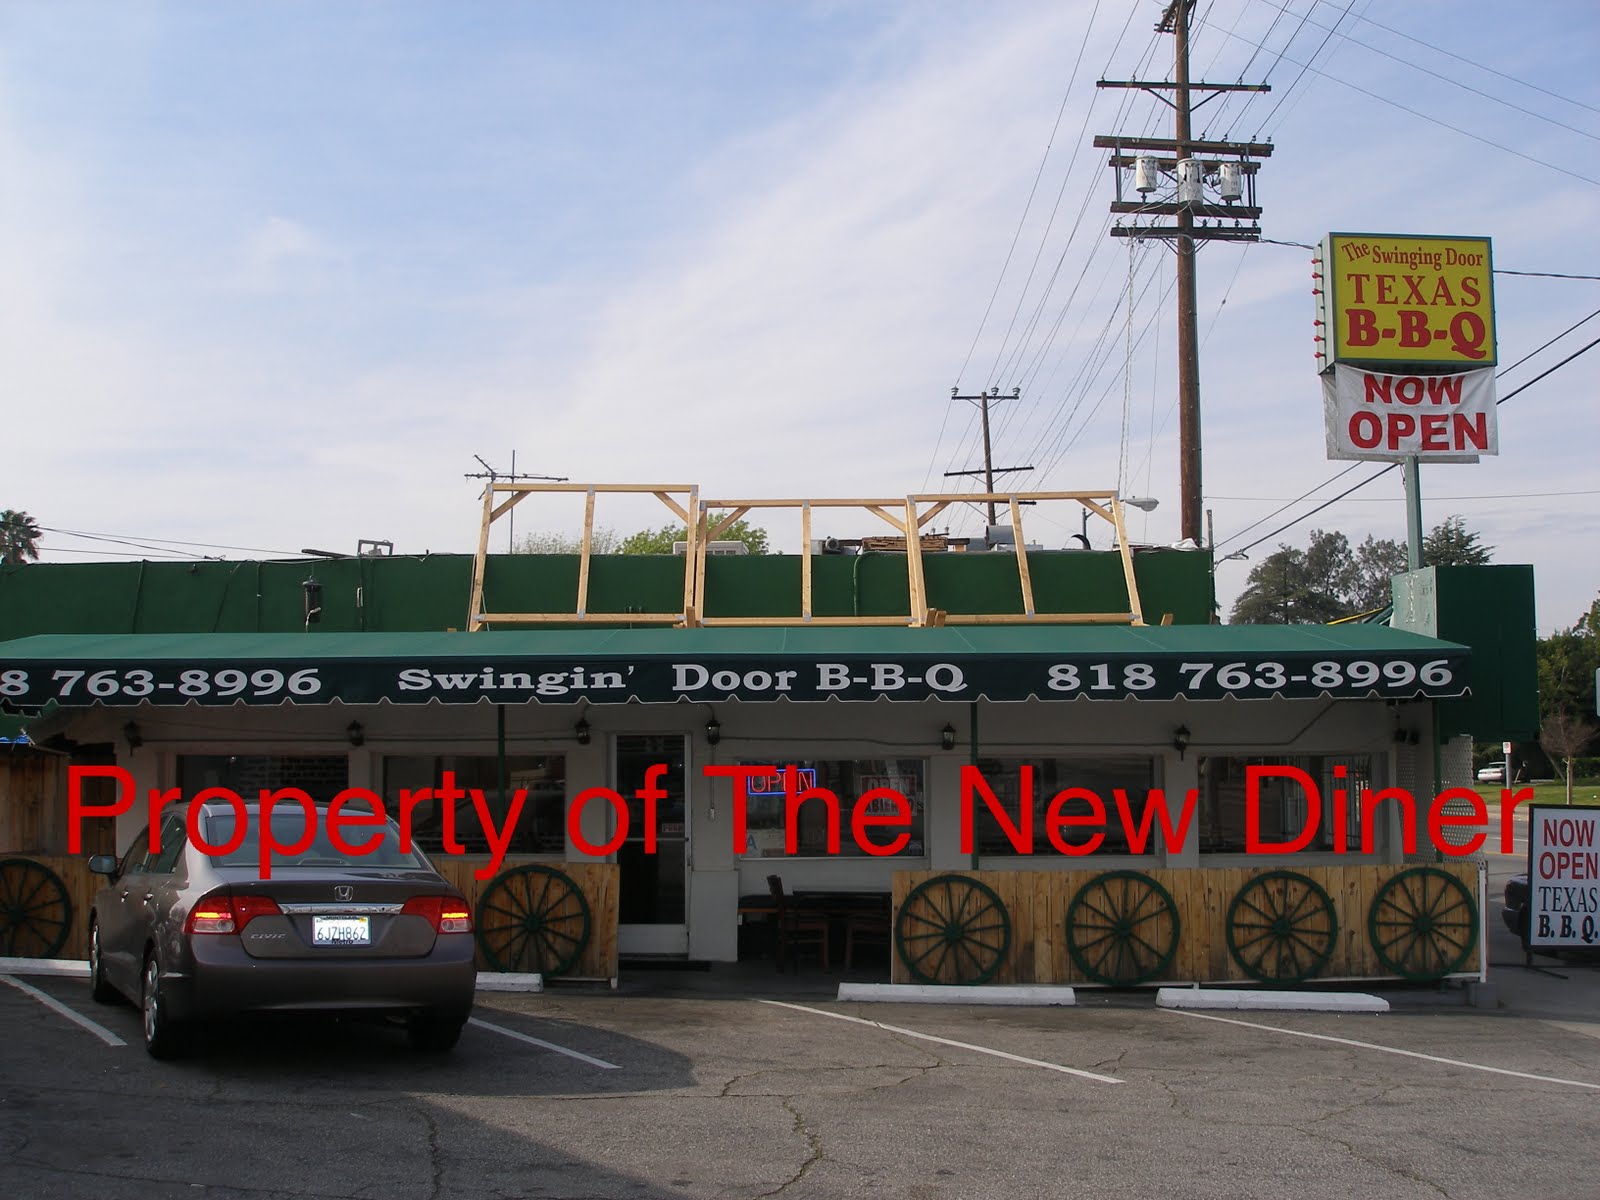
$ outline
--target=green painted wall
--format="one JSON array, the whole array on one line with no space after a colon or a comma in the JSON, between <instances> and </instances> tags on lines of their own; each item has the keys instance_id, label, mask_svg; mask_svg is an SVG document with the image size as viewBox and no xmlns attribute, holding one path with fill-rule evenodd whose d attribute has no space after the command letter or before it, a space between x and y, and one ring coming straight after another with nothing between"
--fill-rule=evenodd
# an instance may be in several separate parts
<instances>
[{"instance_id":1,"label":"green painted wall","mask_svg":"<svg viewBox=\"0 0 1600 1200\"><path fill-rule=\"evenodd\" d=\"M0 640L41 633L282 632L303 628L303 581L313 576L321 585L322 620L315 628L332 631L423 631L466 628L472 558L464 554L420 557L264 562L39 563L0 568ZM820 616L903 615L907 612L906 557L894 554L813 557L814 612ZM785 616L798 614L801 568L798 555L716 557L707 561L708 616ZM1028 555L1037 608L1041 611L1126 611L1127 602L1119 557L1111 552L1047 551ZM948 553L925 556L930 606L950 611L1020 612L1022 602L1012 555ZM591 560L589 612L681 612L683 561L669 556L610 556ZM572 555L494 555L486 574L485 604L488 611L570 611L575 605L579 559ZM1213 599L1210 556L1202 552L1149 550L1134 556L1147 619L1154 623L1169 611L1180 624L1208 623Z\"/></svg>"}]
</instances>

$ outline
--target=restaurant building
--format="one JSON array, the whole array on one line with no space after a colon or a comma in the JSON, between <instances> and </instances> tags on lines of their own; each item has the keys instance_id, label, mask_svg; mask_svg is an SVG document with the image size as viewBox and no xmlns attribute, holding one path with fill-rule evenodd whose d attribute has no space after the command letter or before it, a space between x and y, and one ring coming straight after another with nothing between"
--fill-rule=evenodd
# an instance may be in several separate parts
<instances>
[{"instance_id":1,"label":"restaurant building","mask_svg":"<svg viewBox=\"0 0 1600 1200\"><path fill-rule=\"evenodd\" d=\"M859 957L898 980L1134 983L1179 980L1478 976L1482 968L1478 870L1439 859L1425 840L1440 738L1459 731L1450 708L1483 700L1475 670L1506 655L1389 625L1215 626L1208 552L1130 547L1116 496L1090 492L1008 497L1013 540L958 548L919 533L940 498L853 502L900 529L899 544L821 546L798 555L718 556L709 552L721 516L762 502L681 503L696 520L682 556L487 555L487 526L505 496L488 494L480 555L259 563L34 565L0 575L0 679L9 709L31 715L27 735L60 763L116 763L139 789L302 789L319 801L358 787L397 807L403 792L454 782L467 796L416 807L415 838L477 903L484 966L614 980L625 961L647 957L736 960L777 878L783 891L892 901L892 947ZM1112 524L1114 550L1040 550L1026 542L1020 503L1076 504ZM92 886L53 821L35 843L0 846L52 869L80 919ZM1426 952L1398 949L1385 922L1446 928ZM872 929L833 907L834 961ZM874 845L900 837L895 854L869 854L852 834L852 812L860 799ZM812 797L788 823L784 768L791 786L829 790L841 803ZM1361 789L1404 788L1417 802L1362 805ZM126 847L143 821L142 804L117 819L115 844ZM1177 820L1189 805L1184 837L1163 836L1161 809ZM1247 854L1250 837L1297 849ZM638 795L658 783L652 824ZM446 808L462 853L447 853ZM1249 789L1251 766L1278 771ZM76 953L77 919L58 953Z\"/></svg>"}]
</instances>

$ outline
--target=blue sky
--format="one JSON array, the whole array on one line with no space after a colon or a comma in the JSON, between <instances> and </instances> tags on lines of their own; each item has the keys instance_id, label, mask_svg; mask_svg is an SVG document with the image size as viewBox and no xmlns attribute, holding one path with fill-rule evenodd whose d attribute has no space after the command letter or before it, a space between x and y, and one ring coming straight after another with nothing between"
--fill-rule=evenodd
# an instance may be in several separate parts
<instances>
[{"instance_id":1,"label":"blue sky","mask_svg":"<svg viewBox=\"0 0 1600 1200\"><path fill-rule=\"evenodd\" d=\"M1166 76L1171 51L1152 0L1015 3L121 4L0 2L0 377L29 449L9 455L2 505L27 509L48 528L290 551L384 537L403 552L470 550L477 531L473 456L584 481L697 483L709 495L902 495L975 463L969 411L948 401L951 386L1024 388L997 419L997 462L1034 462L1030 488L1115 487L1164 501L1135 531L1155 542L1177 538L1171 255L1152 244L1132 251L1136 302L1127 321L1128 244L1102 234L1113 180L1089 137L1166 127L1154 99L1094 88L1096 77ZM1406 4L1201 0L1194 56L1197 74L1221 81L1269 75L1273 95L1201 110L1196 127L1276 143L1259 176L1267 238L1310 243L1330 229L1491 235L1500 268L1597 275L1600 10L1585 2ZM1217 247L1200 257L1206 491L1224 553L1269 532L1337 487L1238 538L1233 536L1340 468L1324 459L1306 252L1292 246ZM1424 470L1427 522L1460 512L1508 560L1536 564L1541 629L1570 623L1600 589L1600 499L1594 491L1599 349L1504 405L1499 459ZM1600 307L1600 283L1499 276L1501 363L1507 366ZM1253 559L1315 527L1400 538L1404 517L1393 475L1250 552ZM1503 378L1501 395L1600 334L1598 317ZM50 533L45 558L66 561L139 550ZM519 511L519 528L577 528L577 504ZM656 510L620 503L600 518L624 530L657 521ZM1242 586L1249 561L1218 568L1225 602Z\"/></svg>"}]
</instances>

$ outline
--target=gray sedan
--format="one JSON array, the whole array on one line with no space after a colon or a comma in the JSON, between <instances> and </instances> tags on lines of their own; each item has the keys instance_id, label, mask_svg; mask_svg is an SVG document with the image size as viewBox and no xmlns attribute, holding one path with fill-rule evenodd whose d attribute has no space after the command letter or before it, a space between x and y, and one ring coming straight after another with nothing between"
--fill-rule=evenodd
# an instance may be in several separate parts
<instances>
[{"instance_id":1,"label":"gray sedan","mask_svg":"<svg viewBox=\"0 0 1600 1200\"><path fill-rule=\"evenodd\" d=\"M158 1059L182 1052L196 1029L215 1017L273 1011L314 1010L373 1013L403 1018L413 1047L447 1052L457 1041L472 1004L476 976L471 915L466 902L417 850L402 851L394 822L362 831L371 844L356 855L334 844L322 819L305 850L274 858L271 879L260 878L258 808L248 806L242 838L232 806L206 806L198 811L197 829L207 846L231 847L226 854L210 854L188 839L183 811L167 813L160 824L160 853L149 853L149 830L142 831L120 860L108 855L92 857L89 867L109 880L97 893L90 916L90 968L94 999L111 1004L124 996L141 1008L146 1049ZM272 809L272 843L295 846L304 838L307 817L296 805Z\"/></svg>"}]
</instances>

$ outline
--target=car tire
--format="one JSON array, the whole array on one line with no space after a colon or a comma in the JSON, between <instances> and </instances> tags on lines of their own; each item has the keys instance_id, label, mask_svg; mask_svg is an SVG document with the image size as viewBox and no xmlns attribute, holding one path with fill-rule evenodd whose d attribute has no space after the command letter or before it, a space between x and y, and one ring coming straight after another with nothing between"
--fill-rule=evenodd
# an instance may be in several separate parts
<instances>
[{"instance_id":1,"label":"car tire","mask_svg":"<svg viewBox=\"0 0 1600 1200\"><path fill-rule=\"evenodd\" d=\"M97 921L91 920L89 935L89 969L92 999L97 1003L109 1005L121 1002L123 998L105 976L100 941L100 931Z\"/></svg>"},{"instance_id":2,"label":"car tire","mask_svg":"<svg viewBox=\"0 0 1600 1200\"><path fill-rule=\"evenodd\" d=\"M187 1044L186 1029L169 1016L161 991L161 974L158 960L152 952L146 957L141 977L141 1006L142 1027L146 1050L153 1058L164 1059L176 1057L182 1054Z\"/></svg>"},{"instance_id":3,"label":"car tire","mask_svg":"<svg viewBox=\"0 0 1600 1200\"><path fill-rule=\"evenodd\" d=\"M450 1051L457 1044L467 1020L467 1014L456 1010L430 1010L415 1013L407 1024L407 1036L412 1049L425 1053L442 1053Z\"/></svg>"}]
</instances>

